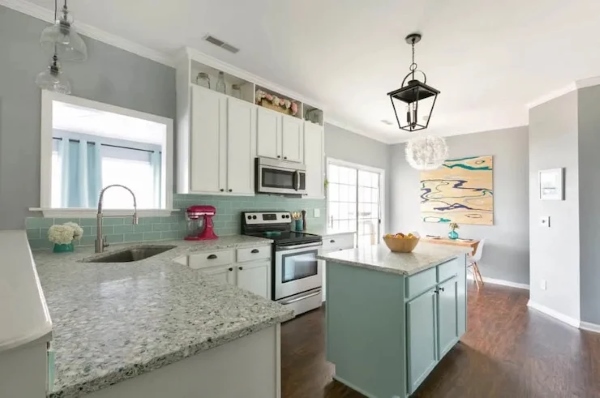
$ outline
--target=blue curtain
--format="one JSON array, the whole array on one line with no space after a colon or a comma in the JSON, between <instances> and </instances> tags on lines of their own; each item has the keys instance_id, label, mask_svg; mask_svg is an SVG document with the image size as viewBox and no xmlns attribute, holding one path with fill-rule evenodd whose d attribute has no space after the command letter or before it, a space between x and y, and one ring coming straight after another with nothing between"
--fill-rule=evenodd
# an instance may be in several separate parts
<instances>
[{"instance_id":1,"label":"blue curtain","mask_svg":"<svg viewBox=\"0 0 600 398\"><path fill-rule=\"evenodd\" d=\"M80 138L79 142L64 138L59 141L58 152L62 160L62 185L61 189L62 207L79 208L86 208L95 207L102 187L101 159L100 152L100 145Z\"/></svg>"},{"instance_id":2,"label":"blue curtain","mask_svg":"<svg viewBox=\"0 0 600 398\"><path fill-rule=\"evenodd\" d=\"M161 180L162 173L161 171L162 157L160 152L155 150L151 154L151 163L154 173L154 179L155 205L157 208L161 208L162 197Z\"/></svg>"}]
</instances>

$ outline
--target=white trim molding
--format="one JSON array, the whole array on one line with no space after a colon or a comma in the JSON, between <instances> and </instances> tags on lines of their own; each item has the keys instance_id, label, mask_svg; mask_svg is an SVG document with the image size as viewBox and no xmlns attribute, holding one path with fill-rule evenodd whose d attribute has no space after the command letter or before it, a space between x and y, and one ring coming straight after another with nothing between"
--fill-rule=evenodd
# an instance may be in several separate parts
<instances>
[{"instance_id":1,"label":"white trim molding","mask_svg":"<svg viewBox=\"0 0 600 398\"><path fill-rule=\"evenodd\" d=\"M79 208L29 208L29 212L41 212L44 218L96 218L97 214L97 209ZM173 213L181 211L179 209L138 209L137 214L139 218L154 217L165 217L169 216ZM133 212L133 208L129 209L103 209L103 215L110 217L124 217L131 216Z\"/></svg>"},{"instance_id":2,"label":"white trim molding","mask_svg":"<svg viewBox=\"0 0 600 398\"><path fill-rule=\"evenodd\" d=\"M84 23L76 21L74 27L83 35L140 56L174 68L175 64L173 57L161 52L131 41ZM14 10L49 23L53 23L54 17L53 9L51 10L25 0L0 0L0 5Z\"/></svg>"},{"instance_id":3,"label":"white trim molding","mask_svg":"<svg viewBox=\"0 0 600 398\"><path fill-rule=\"evenodd\" d=\"M552 91L546 94L541 96L525 105L530 109L554 99L560 97L573 91L593 86L600 85L600 76L578 80L567 85L563 87Z\"/></svg>"},{"instance_id":4,"label":"white trim molding","mask_svg":"<svg viewBox=\"0 0 600 398\"><path fill-rule=\"evenodd\" d=\"M565 323L571 326L576 328L580 328L580 320L571 317L552 309L535 302L530 299L528 302L527 306L538 311Z\"/></svg>"},{"instance_id":5,"label":"white trim molding","mask_svg":"<svg viewBox=\"0 0 600 398\"><path fill-rule=\"evenodd\" d=\"M487 277L483 277L483 282L498 285L516 288L528 290L530 290L530 286L528 284L518 283L510 281L498 279L491 278ZM474 280L473 275L469 273L467 276L467 279L472 280Z\"/></svg>"},{"instance_id":6,"label":"white trim molding","mask_svg":"<svg viewBox=\"0 0 600 398\"><path fill-rule=\"evenodd\" d=\"M587 331L595 332L596 333L600 333L600 325L582 321L580 323L580 329Z\"/></svg>"}]
</instances>

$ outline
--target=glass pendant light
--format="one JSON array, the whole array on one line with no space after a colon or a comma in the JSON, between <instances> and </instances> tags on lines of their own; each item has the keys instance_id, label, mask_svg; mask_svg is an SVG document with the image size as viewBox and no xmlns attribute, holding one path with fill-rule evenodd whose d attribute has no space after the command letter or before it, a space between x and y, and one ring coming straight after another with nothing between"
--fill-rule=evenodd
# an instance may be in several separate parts
<instances>
[{"instance_id":1,"label":"glass pendant light","mask_svg":"<svg viewBox=\"0 0 600 398\"><path fill-rule=\"evenodd\" d=\"M50 54L56 54L62 61L75 61L79 62L87 60L87 48L83 40L72 25L73 19L68 11L67 0L65 0L60 18L56 18L57 10L57 0L55 0L55 23L43 30L40 40L43 49Z\"/></svg>"},{"instance_id":2,"label":"glass pendant light","mask_svg":"<svg viewBox=\"0 0 600 398\"><path fill-rule=\"evenodd\" d=\"M71 86L69 81L62 73L61 66L55 53L51 62L46 71L39 73L36 79L36 85L42 89L56 92L64 94L71 94Z\"/></svg>"}]
</instances>

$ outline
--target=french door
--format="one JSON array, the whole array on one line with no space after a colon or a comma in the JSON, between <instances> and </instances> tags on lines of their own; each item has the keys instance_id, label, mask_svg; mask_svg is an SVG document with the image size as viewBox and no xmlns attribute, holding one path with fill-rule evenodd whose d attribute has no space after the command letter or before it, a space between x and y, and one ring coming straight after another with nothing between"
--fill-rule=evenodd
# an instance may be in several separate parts
<instances>
[{"instance_id":1,"label":"french door","mask_svg":"<svg viewBox=\"0 0 600 398\"><path fill-rule=\"evenodd\" d=\"M371 245L379 243L381 235L383 213L384 177L384 171L382 170L332 159L328 159L327 172L328 227L332 229L337 230L357 232L357 245Z\"/></svg>"}]
</instances>

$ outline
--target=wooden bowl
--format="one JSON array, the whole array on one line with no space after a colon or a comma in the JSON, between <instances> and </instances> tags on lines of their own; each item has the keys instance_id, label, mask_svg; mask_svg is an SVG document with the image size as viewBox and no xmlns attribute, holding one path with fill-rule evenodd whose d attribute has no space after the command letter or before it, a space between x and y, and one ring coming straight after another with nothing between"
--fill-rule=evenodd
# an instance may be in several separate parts
<instances>
[{"instance_id":1,"label":"wooden bowl","mask_svg":"<svg viewBox=\"0 0 600 398\"><path fill-rule=\"evenodd\" d=\"M382 237L387 246L392 252L405 253L409 253L413 251L419 242L420 238L416 237L412 238L404 238Z\"/></svg>"}]
</instances>

